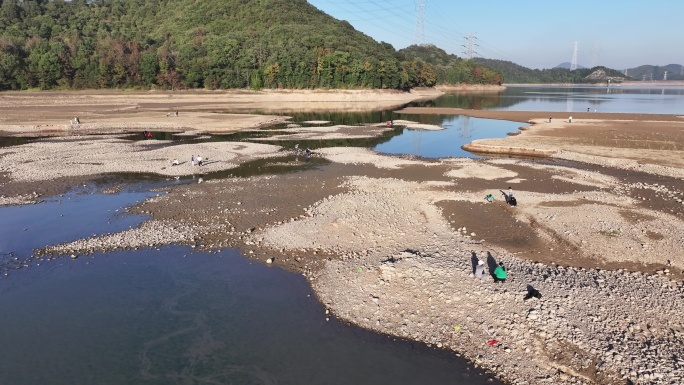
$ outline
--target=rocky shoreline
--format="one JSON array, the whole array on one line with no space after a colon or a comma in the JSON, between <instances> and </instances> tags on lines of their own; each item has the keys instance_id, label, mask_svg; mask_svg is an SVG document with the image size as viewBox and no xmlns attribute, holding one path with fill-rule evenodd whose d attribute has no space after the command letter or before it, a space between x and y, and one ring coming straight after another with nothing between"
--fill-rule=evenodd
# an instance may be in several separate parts
<instances>
[{"instance_id":1,"label":"rocky shoreline","mask_svg":"<svg viewBox=\"0 0 684 385\"><path fill-rule=\"evenodd\" d=\"M680 284L667 278L664 274L652 275L621 270L611 271L545 265L521 260L510 255L493 253L508 267L509 277L504 284L495 284L489 277L483 282L473 277L472 255L486 259L486 253L469 251L467 243L447 243L427 247L419 252L402 252L385 259L374 257L330 262L312 282L323 303L339 317L368 329L425 342L435 347L454 350L478 365L499 374L504 380L512 384L622 384L628 377L633 383L656 384L678 384L684 369L681 344L684 333L681 321L684 290ZM543 298L524 300L530 286L541 292ZM498 341L492 347L487 343L493 340Z\"/></svg>"}]
</instances>

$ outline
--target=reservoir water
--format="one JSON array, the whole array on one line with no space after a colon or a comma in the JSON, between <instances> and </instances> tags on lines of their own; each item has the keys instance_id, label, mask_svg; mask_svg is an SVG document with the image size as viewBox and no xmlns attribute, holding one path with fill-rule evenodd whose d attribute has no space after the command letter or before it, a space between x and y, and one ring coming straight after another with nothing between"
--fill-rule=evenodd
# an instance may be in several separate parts
<instances>
[{"instance_id":1,"label":"reservoir water","mask_svg":"<svg viewBox=\"0 0 684 385\"><path fill-rule=\"evenodd\" d=\"M15 272L0 281L0 371L3 384L89 385L94 384L455 384L486 384L488 378L454 355L357 329L334 320L326 321L325 311L314 297L304 277L245 259L236 250L225 250L218 253L200 253L186 247L171 246L155 250L141 250L50 260Z\"/></svg>"},{"instance_id":2,"label":"reservoir water","mask_svg":"<svg viewBox=\"0 0 684 385\"><path fill-rule=\"evenodd\" d=\"M506 90L499 93L477 94L447 94L435 100L416 104L424 106L523 111L584 112L591 111L615 113L684 114L684 86L638 86L602 87L598 86L586 87L569 86L565 87L549 86L534 87L524 86L508 86Z\"/></svg>"}]
</instances>

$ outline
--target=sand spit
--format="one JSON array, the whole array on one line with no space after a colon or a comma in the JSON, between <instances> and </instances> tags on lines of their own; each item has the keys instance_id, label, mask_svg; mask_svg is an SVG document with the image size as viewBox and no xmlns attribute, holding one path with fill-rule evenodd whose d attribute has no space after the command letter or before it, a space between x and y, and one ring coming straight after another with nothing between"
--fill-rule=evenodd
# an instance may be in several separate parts
<instances>
[{"instance_id":1,"label":"sand spit","mask_svg":"<svg viewBox=\"0 0 684 385\"><path fill-rule=\"evenodd\" d=\"M116 233L101 235L97 237L81 239L76 241L44 248L41 253L47 254L70 254L74 256L78 254L88 254L100 251L109 251L121 249L129 249L150 248L174 243L187 244L193 242L199 234L207 231L195 224L172 221L149 221L143 223L140 227Z\"/></svg>"},{"instance_id":2,"label":"sand spit","mask_svg":"<svg viewBox=\"0 0 684 385\"><path fill-rule=\"evenodd\" d=\"M195 173L217 171L233 168L246 161L279 155L280 147L246 142L210 142L194 144L179 144L169 141L120 139L114 136L71 136L46 139L18 146L0 148L0 172L9 174L9 179L1 187L16 181L42 181L62 177L90 175L100 175L106 173L153 173L169 176L191 175ZM196 158L201 155L204 159L204 165L200 168L197 164L193 167L191 160L192 155ZM171 166L174 159L179 159L179 165Z\"/></svg>"}]
</instances>

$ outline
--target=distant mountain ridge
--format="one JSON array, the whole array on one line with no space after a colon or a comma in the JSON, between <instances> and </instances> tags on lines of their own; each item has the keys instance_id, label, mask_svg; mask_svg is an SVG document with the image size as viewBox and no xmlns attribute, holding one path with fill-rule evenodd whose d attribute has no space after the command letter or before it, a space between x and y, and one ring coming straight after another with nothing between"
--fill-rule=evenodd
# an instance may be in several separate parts
<instances>
[{"instance_id":1,"label":"distant mountain ridge","mask_svg":"<svg viewBox=\"0 0 684 385\"><path fill-rule=\"evenodd\" d=\"M638 81L673 80L684 80L684 66L680 64L669 64L664 66L644 65L633 68L623 70L624 74Z\"/></svg>"},{"instance_id":2,"label":"distant mountain ridge","mask_svg":"<svg viewBox=\"0 0 684 385\"><path fill-rule=\"evenodd\" d=\"M580 84L585 83L589 84L606 82L609 80L615 83L630 79L620 71L599 66L592 68L581 68L571 71L569 69L557 67L548 69L531 69L512 62L494 59L475 58L473 61L494 70L502 72L506 83L518 83L522 84L539 83L544 84L565 83Z\"/></svg>"},{"instance_id":3,"label":"distant mountain ridge","mask_svg":"<svg viewBox=\"0 0 684 385\"><path fill-rule=\"evenodd\" d=\"M565 62L561 63L553 68L559 68L570 69L572 65L572 63L570 62ZM576 69L579 69L588 68L578 64Z\"/></svg>"}]
</instances>

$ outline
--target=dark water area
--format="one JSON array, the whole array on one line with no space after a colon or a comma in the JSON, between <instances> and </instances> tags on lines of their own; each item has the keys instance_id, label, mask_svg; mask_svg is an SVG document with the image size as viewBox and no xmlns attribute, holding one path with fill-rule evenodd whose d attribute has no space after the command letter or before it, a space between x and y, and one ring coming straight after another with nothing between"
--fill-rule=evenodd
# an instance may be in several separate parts
<instances>
[{"instance_id":1,"label":"dark water area","mask_svg":"<svg viewBox=\"0 0 684 385\"><path fill-rule=\"evenodd\" d=\"M59 258L13 272L0 280L0 373L4 384L396 384L491 384L488 376L466 365L465 361L450 353L368 332L331 319L326 321L325 309L316 301L304 277L245 259L235 249L206 254L178 245L154 250L127 251L81 257L75 260Z\"/></svg>"},{"instance_id":2,"label":"dark water area","mask_svg":"<svg viewBox=\"0 0 684 385\"><path fill-rule=\"evenodd\" d=\"M36 138L22 137L14 137L0 136L0 148L3 147L7 147L25 144L33 141L37 139Z\"/></svg>"},{"instance_id":3,"label":"dark water area","mask_svg":"<svg viewBox=\"0 0 684 385\"><path fill-rule=\"evenodd\" d=\"M0 228L2 232L0 239L0 269L4 260L11 256L24 258L29 256L33 249L49 245L88 237L94 235L121 231L138 225L147 218L146 216L132 215L125 212L124 207L153 196L149 189L142 190L137 185L116 194L99 194L93 184L73 189L64 195L52 197L32 205L8 206L0 207Z\"/></svg>"},{"instance_id":4,"label":"dark water area","mask_svg":"<svg viewBox=\"0 0 684 385\"><path fill-rule=\"evenodd\" d=\"M68 256L40 257L31 256L34 248L138 226L147 217L126 214L125 207L155 195L148 189L185 181L163 180L136 181L116 194L105 194L101 191L135 177L126 175L114 175L32 205L0 207L0 254L4 258L0 264L0 384L13 384L380 384L489 384L489 377L452 353L366 331L331 319L326 321L325 310L315 298L303 276L246 259L234 248L206 253L176 245L159 248L81 255L75 260Z\"/></svg>"},{"instance_id":5,"label":"dark water area","mask_svg":"<svg viewBox=\"0 0 684 385\"><path fill-rule=\"evenodd\" d=\"M237 168L204 174L200 176L205 180L230 178L235 177L250 177L264 175L278 175L315 169L322 166L330 163L327 159L318 157L313 157L307 160L305 159L304 155L297 156L293 155L283 157L260 159L244 163Z\"/></svg>"}]
</instances>

